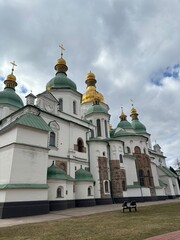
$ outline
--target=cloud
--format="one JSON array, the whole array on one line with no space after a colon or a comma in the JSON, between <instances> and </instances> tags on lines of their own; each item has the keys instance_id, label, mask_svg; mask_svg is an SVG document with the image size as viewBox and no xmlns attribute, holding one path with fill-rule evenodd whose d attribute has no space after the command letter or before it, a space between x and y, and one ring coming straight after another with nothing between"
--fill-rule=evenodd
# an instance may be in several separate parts
<instances>
[{"instance_id":1,"label":"cloud","mask_svg":"<svg viewBox=\"0 0 180 240\"><path fill-rule=\"evenodd\" d=\"M178 80L179 80L179 76L180 64L174 64L176 65L165 67L167 68L162 69L155 73L154 72L150 80L152 84L155 84L157 86L163 86L163 80L168 79L169 81Z\"/></svg>"},{"instance_id":2,"label":"cloud","mask_svg":"<svg viewBox=\"0 0 180 240\"><path fill-rule=\"evenodd\" d=\"M85 81L87 72L91 71L95 73L97 81L97 90L104 94L106 103L110 105L111 122L115 128L119 121L120 107L123 106L129 121L131 120L129 116L131 107L130 99L134 99L134 106L138 109L140 119L151 134L152 142L156 139L161 146L167 157L167 162L172 163L176 158L180 158L180 149L176 146L180 145L179 130L179 109L180 101L179 97L180 85L179 77L180 51L179 45L180 39L179 25L180 21L180 5L179 0L161 0L157 1L131 0L110 0L89 1L77 0L61 1L55 0L51 2L47 0L30 1L14 0L0 0L0 26L1 30L0 47L0 54L1 71L0 75L5 76L12 72L9 62L15 60L18 66L15 70L18 86L16 90L24 100L24 91L31 89L34 95L45 90L46 83L55 75L54 65L60 54L59 44L63 43L65 50L64 55L69 69L67 73L69 78L76 82L78 89L82 93L86 91ZM168 139L178 143L170 146ZM25 86L25 90L21 90L21 86ZM3 82L0 87L3 89Z\"/></svg>"},{"instance_id":3,"label":"cloud","mask_svg":"<svg viewBox=\"0 0 180 240\"><path fill-rule=\"evenodd\" d=\"M4 81L5 78L2 76L0 76L0 81Z\"/></svg>"},{"instance_id":4,"label":"cloud","mask_svg":"<svg viewBox=\"0 0 180 240\"><path fill-rule=\"evenodd\" d=\"M28 91L28 90L25 86L21 85L23 86L20 86L20 93L26 94Z\"/></svg>"}]
</instances>

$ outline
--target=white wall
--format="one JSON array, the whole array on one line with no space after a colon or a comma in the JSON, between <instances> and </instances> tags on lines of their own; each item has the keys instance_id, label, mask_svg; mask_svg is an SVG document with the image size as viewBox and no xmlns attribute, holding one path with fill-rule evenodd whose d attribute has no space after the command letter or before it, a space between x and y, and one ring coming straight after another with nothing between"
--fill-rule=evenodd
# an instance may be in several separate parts
<instances>
[{"instance_id":1,"label":"white wall","mask_svg":"<svg viewBox=\"0 0 180 240\"><path fill-rule=\"evenodd\" d=\"M71 90L66 89L62 89L54 90L52 89L51 93L54 95L57 100L59 100L59 98L62 98L63 100L63 112L67 113L76 117L79 118L81 117L80 106L81 96L82 95L77 92L75 92ZM74 114L73 111L73 101L76 101L76 106L77 114Z\"/></svg>"},{"instance_id":2,"label":"white wall","mask_svg":"<svg viewBox=\"0 0 180 240\"><path fill-rule=\"evenodd\" d=\"M27 147L19 145L14 150L13 161L11 171L10 183L33 183L42 184L46 183L47 175L47 166L48 154L47 150L35 148L36 147Z\"/></svg>"},{"instance_id":3,"label":"white wall","mask_svg":"<svg viewBox=\"0 0 180 240\"><path fill-rule=\"evenodd\" d=\"M134 185L134 182L138 182L137 173L135 161L136 160L131 158L125 157L124 158L124 166L126 171L127 185Z\"/></svg>"},{"instance_id":4,"label":"white wall","mask_svg":"<svg viewBox=\"0 0 180 240\"><path fill-rule=\"evenodd\" d=\"M157 168L156 164L152 163L151 162L151 167L152 173L154 184L155 187L160 186L159 183L159 178L157 170Z\"/></svg>"},{"instance_id":5,"label":"white wall","mask_svg":"<svg viewBox=\"0 0 180 240\"><path fill-rule=\"evenodd\" d=\"M98 161L98 157L103 157L103 152L105 152L105 156L104 157L108 158L107 145L108 144L104 142L100 142L96 141L95 142L91 142L89 143L90 147L90 171L93 175L93 177L96 183L95 184L94 190L95 192L95 198L100 198L101 196L100 187L99 170ZM108 163L109 165L109 162Z\"/></svg>"},{"instance_id":6,"label":"white wall","mask_svg":"<svg viewBox=\"0 0 180 240\"><path fill-rule=\"evenodd\" d=\"M75 198L78 199L93 199L94 197L94 189L93 182L87 182L89 181L85 182L77 181L75 184ZM88 187L91 187L92 189L92 195L90 196L88 196Z\"/></svg>"},{"instance_id":7,"label":"white wall","mask_svg":"<svg viewBox=\"0 0 180 240\"><path fill-rule=\"evenodd\" d=\"M59 180L48 180L48 187L49 185L48 194L48 200L55 201L71 200L74 199L75 195L75 193L73 191L73 186L74 182L73 181ZM59 198L57 198L57 191L58 187L63 187L63 197Z\"/></svg>"},{"instance_id":8,"label":"white wall","mask_svg":"<svg viewBox=\"0 0 180 240\"><path fill-rule=\"evenodd\" d=\"M47 189L7 189L6 192L6 202L21 201L34 201L47 200Z\"/></svg>"},{"instance_id":9,"label":"white wall","mask_svg":"<svg viewBox=\"0 0 180 240\"><path fill-rule=\"evenodd\" d=\"M0 184L5 184L10 182L11 172L12 164L14 149L13 145L10 146L2 149L0 149Z\"/></svg>"},{"instance_id":10,"label":"white wall","mask_svg":"<svg viewBox=\"0 0 180 240\"><path fill-rule=\"evenodd\" d=\"M0 143L0 147L2 147L8 145L8 144L16 142L17 136L17 128L13 128L13 129L10 130L12 131L7 131L0 135L1 140Z\"/></svg>"},{"instance_id":11,"label":"white wall","mask_svg":"<svg viewBox=\"0 0 180 240\"><path fill-rule=\"evenodd\" d=\"M17 131L17 142L20 143L31 145L40 146L38 147L43 147L47 148L48 134L48 132L46 131L42 131L38 129L24 127L20 126Z\"/></svg>"}]
</instances>

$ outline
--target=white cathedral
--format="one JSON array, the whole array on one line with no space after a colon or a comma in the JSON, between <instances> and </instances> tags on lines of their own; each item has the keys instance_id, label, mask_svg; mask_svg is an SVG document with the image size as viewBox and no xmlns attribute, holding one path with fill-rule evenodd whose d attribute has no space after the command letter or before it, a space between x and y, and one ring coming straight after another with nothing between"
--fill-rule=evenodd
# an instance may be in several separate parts
<instances>
[{"instance_id":1,"label":"white cathedral","mask_svg":"<svg viewBox=\"0 0 180 240\"><path fill-rule=\"evenodd\" d=\"M137 110L132 106L130 117L132 122L127 121L127 117L122 110L117 128L112 129L110 122L109 107L101 93L96 90L96 78L92 72L88 73L85 82L87 86L84 94L79 93L75 83L67 77L66 73L68 69L66 62L61 54L55 65L56 75L46 84L46 90L36 96L31 93L26 96L26 105L14 90L17 84L13 69L4 82L5 86L4 90L0 92L0 218L6 218L42 214L61 209L90 206L105 204L120 203L124 201L152 201L180 197L180 192L176 175L168 169L163 153L157 143L152 149L150 136L145 127L139 120Z\"/></svg>"}]
</instances>

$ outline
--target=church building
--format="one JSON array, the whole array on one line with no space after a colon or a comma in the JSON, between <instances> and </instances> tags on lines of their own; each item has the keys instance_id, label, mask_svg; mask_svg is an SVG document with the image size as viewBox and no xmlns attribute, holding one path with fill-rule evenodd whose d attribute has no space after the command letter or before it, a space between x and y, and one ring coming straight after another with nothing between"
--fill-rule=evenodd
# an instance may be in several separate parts
<instances>
[{"instance_id":1,"label":"church building","mask_svg":"<svg viewBox=\"0 0 180 240\"><path fill-rule=\"evenodd\" d=\"M103 204L121 203L125 201L152 201L180 197L180 192L176 175L168 169L161 147L157 143L152 148L150 136L145 126L139 119L138 111L132 106L130 114L131 121L127 121L127 117L122 108L119 121L114 129L110 125L109 107L104 98L103 94L97 91L95 74L91 72L87 74L85 82L86 90L84 94L78 92L76 84L67 75L68 67L62 53L55 66L55 76L47 82L44 91L35 96L31 93L27 95L25 105L15 89L18 83L14 74L14 67L4 82L4 90L0 92L0 218L7 218L42 214L68 208L93 206Z\"/></svg>"}]
</instances>

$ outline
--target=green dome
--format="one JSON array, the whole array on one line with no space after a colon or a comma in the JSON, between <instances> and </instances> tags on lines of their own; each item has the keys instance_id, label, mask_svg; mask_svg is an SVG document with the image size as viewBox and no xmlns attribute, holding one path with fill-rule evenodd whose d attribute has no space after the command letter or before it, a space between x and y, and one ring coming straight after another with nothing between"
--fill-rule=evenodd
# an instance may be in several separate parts
<instances>
[{"instance_id":1,"label":"green dome","mask_svg":"<svg viewBox=\"0 0 180 240\"><path fill-rule=\"evenodd\" d=\"M112 138L114 135L116 129L111 129L110 132L110 137Z\"/></svg>"},{"instance_id":2,"label":"green dome","mask_svg":"<svg viewBox=\"0 0 180 240\"><path fill-rule=\"evenodd\" d=\"M75 172L75 179L79 181L94 181L93 178L92 174L89 172L85 170L81 167L80 169Z\"/></svg>"},{"instance_id":3,"label":"green dome","mask_svg":"<svg viewBox=\"0 0 180 240\"><path fill-rule=\"evenodd\" d=\"M47 178L50 179L65 180L73 180L73 178L66 174L66 172L60 168L55 165L54 166L54 162L48 169L47 174Z\"/></svg>"},{"instance_id":4,"label":"green dome","mask_svg":"<svg viewBox=\"0 0 180 240\"><path fill-rule=\"evenodd\" d=\"M131 123L126 120L121 120L117 126L117 128L129 129L133 129L132 125L131 124Z\"/></svg>"},{"instance_id":5,"label":"green dome","mask_svg":"<svg viewBox=\"0 0 180 240\"><path fill-rule=\"evenodd\" d=\"M57 72L55 77L53 78L47 83L46 88L47 90L54 89L71 89L75 91L77 90L76 84L70 79L67 77L66 73L62 72Z\"/></svg>"},{"instance_id":6,"label":"green dome","mask_svg":"<svg viewBox=\"0 0 180 240\"><path fill-rule=\"evenodd\" d=\"M137 135L133 132L129 132L122 128L117 129L119 128L117 128L114 133L113 138L125 136L130 136Z\"/></svg>"},{"instance_id":7,"label":"green dome","mask_svg":"<svg viewBox=\"0 0 180 240\"><path fill-rule=\"evenodd\" d=\"M135 131L135 132L140 133L146 133L146 128L138 119L134 119L134 121L133 119L131 124L133 128Z\"/></svg>"},{"instance_id":8,"label":"green dome","mask_svg":"<svg viewBox=\"0 0 180 240\"><path fill-rule=\"evenodd\" d=\"M93 113L103 113L108 114L108 112L105 108L98 104L96 105L92 105L87 111L85 115L87 115Z\"/></svg>"},{"instance_id":9,"label":"green dome","mask_svg":"<svg viewBox=\"0 0 180 240\"><path fill-rule=\"evenodd\" d=\"M8 88L8 87L6 88L2 91L0 93L0 104L6 104L11 105L15 107L20 108L24 106L22 99L18 96L13 88Z\"/></svg>"}]
</instances>

